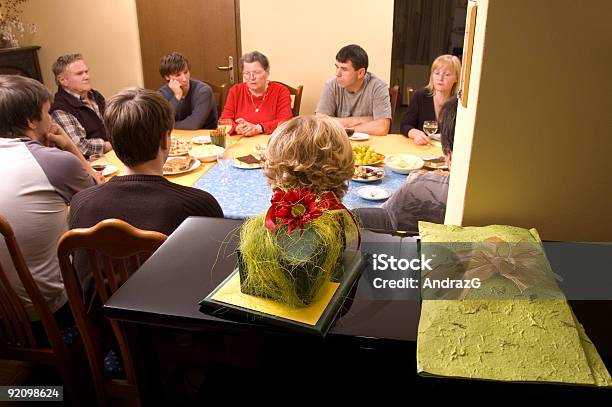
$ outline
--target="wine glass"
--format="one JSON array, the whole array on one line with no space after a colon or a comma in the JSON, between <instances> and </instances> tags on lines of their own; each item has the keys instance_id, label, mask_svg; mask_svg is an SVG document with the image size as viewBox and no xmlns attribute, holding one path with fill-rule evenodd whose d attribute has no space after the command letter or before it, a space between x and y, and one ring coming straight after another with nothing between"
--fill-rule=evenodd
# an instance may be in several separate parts
<instances>
[{"instance_id":1,"label":"wine glass","mask_svg":"<svg viewBox=\"0 0 612 407\"><path fill-rule=\"evenodd\" d=\"M424 121L423 127L423 131L431 138L433 134L435 134L438 130L438 125L437 121Z\"/></svg>"},{"instance_id":2,"label":"wine glass","mask_svg":"<svg viewBox=\"0 0 612 407\"><path fill-rule=\"evenodd\" d=\"M221 184L226 184L230 181L229 172L229 167L233 160L233 156L227 151L222 151L217 156L217 162L221 170L223 175L221 179Z\"/></svg>"},{"instance_id":3,"label":"wine glass","mask_svg":"<svg viewBox=\"0 0 612 407\"><path fill-rule=\"evenodd\" d=\"M104 154L93 154L89 156L88 161L93 169L98 172L103 173L104 169L106 168L108 164L108 160Z\"/></svg>"}]
</instances>

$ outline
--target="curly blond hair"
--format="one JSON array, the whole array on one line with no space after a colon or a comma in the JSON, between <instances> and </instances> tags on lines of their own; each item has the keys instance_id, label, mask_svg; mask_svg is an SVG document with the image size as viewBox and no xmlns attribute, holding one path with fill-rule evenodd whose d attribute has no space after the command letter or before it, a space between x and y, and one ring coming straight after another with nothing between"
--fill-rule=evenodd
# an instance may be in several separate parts
<instances>
[{"instance_id":1,"label":"curly blond hair","mask_svg":"<svg viewBox=\"0 0 612 407\"><path fill-rule=\"evenodd\" d=\"M331 191L341 200L348 188L346 181L350 179L354 172L354 159L352 149L345 130L334 120L329 118L310 116L298 116L280 125L273 133L266 151L266 162L264 168L264 173L273 190L287 190L302 187L310 188L315 193Z\"/></svg>"}]
</instances>

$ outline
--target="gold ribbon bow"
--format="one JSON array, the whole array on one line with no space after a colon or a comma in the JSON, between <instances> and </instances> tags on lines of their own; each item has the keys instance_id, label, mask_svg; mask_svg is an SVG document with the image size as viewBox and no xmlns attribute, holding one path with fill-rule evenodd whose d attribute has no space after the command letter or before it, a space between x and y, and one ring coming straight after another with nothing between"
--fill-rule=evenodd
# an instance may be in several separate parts
<instances>
[{"instance_id":1,"label":"gold ribbon bow","mask_svg":"<svg viewBox=\"0 0 612 407\"><path fill-rule=\"evenodd\" d=\"M452 261L438 265L434 265L433 270L423 276L432 279L446 279L444 278L467 280L478 279L482 282L498 275L508 279L513 282L522 293L527 289L531 287L559 289L554 280L555 275L550 269L540 244L535 242L506 242L496 237L492 237L470 249L453 251ZM457 289L450 289L440 298L456 298ZM461 288L458 299L464 299L470 288Z\"/></svg>"}]
</instances>

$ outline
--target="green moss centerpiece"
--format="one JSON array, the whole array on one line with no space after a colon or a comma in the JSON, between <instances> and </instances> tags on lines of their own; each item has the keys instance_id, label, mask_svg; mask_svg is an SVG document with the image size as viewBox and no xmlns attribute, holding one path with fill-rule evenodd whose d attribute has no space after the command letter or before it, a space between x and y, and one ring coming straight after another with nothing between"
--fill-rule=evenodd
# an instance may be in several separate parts
<instances>
[{"instance_id":1,"label":"green moss centerpiece","mask_svg":"<svg viewBox=\"0 0 612 407\"><path fill-rule=\"evenodd\" d=\"M249 219L243 224L240 235L239 266L241 292L246 294L269 298L294 307L306 306L316 299L319 292L324 283L331 280L338 280L342 272L342 257L346 244L346 226L356 224L350 213L332 192L317 195L304 188L295 190L274 192L268 213Z\"/></svg>"}]
</instances>

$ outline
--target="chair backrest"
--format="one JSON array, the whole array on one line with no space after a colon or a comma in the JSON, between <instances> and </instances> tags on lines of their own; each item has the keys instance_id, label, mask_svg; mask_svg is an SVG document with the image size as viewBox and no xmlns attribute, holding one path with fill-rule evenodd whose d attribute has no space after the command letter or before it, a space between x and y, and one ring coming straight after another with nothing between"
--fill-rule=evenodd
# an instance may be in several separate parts
<instances>
[{"instance_id":1,"label":"chair backrest","mask_svg":"<svg viewBox=\"0 0 612 407\"><path fill-rule=\"evenodd\" d=\"M227 84L225 83L218 85L208 82L204 81L204 83L208 84L212 89L215 100L217 107L218 116L221 116L226 101L228 90Z\"/></svg>"},{"instance_id":2,"label":"chair backrest","mask_svg":"<svg viewBox=\"0 0 612 407\"><path fill-rule=\"evenodd\" d=\"M303 85L299 85L296 89L282 82L274 81L274 82L282 85L286 87L289 91L290 95L294 96L293 97L292 106L292 113L294 117L299 116L302 96L303 90Z\"/></svg>"},{"instance_id":3,"label":"chair backrest","mask_svg":"<svg viewBox=\"0 0 612 407\"><path fill-rule=\"evenodd\" d=\"M392 115L391 124L392 126L395 116L399 91L399 85L394 85L393 87L389 88L389 90L391 109Z\"/></svg>"},{"instance_id":4,"label":"chair backrest","mask_svg":"<svg viewBox=\"0 0 612 407\"><path fill-rule=\"evenodd\" d=\"M110 323L122 360L125 373L125 380L108 380L104 374L104 365L101 344L98 340L97 329L87 311L77 273L70 257L77 252L86 251L89 262L89 270L92 274L97 297L102 304L140 267L142 261L150 256L167 238L163 233L140 230L123 221L115 219L107 219L90 228L84 229L74 229L67 232L59 239L57 251L63 279L71 308L84 343L98 397L101 404L105 404L113 394L118 395L117 387L120 387L123 397L137 397L136 381L132 359L121 325L112 319Z\"/></svg>"},{"instance_id":5,"label":"chair backrest","mask_svg":"<svg viewBox=\"0 0 612 407\"><path fill-rule=\"evenodd\" d=\"M4 216L0 215L0 233L3 237L15 270L27 294L30 299L46 333L50 346L40 343L34 332L22 302L12 286L5 270L6 264L0 264L0 358L5 359L29 361L56 365L64 381L68 400L71 405L81 405L86 378L77 378L74 367L75 359L62 339L59 327L54 316L39 289L29 269L14 233L8 221Z\"/></svg>"},{"instance_id":6,"label":"chair backrest","mask_svg":"<svg viewBox=\"0 0 612 407\"><path fill-rule=\"evenodd\" d=\"M412 100L412 97L415 91L415 90L413 87L409 86L408 85L406 89L407 95L407 99L408 103L406 104L410 104Z\"/></svg>"},{"instance_id":7,"label":"chair backrest","mask_svg":"<svg viewBox=\"0 0 612 407\"><path fill-rule=\"evenodd\" d=\"M44 361L51 361L54 357L53 353L57 348L60 357L65 355L66 348L62 340L58 325L55 319L29 270L13 231L7 219L0 214L0 232L3 236L14 267L46 331L52 348L39 344L35 336L24 306L11 284L2 264L0 264L0 318L1 322L0 335L0 356L9 358L12 353L18 360L34 360L39 356ZM29 358L25 353L30 353Z\"/></svg>"}]
</instances>

